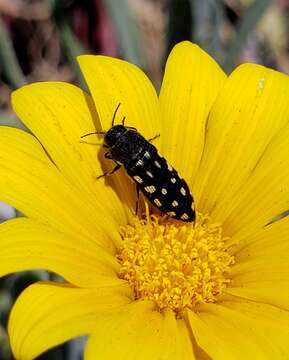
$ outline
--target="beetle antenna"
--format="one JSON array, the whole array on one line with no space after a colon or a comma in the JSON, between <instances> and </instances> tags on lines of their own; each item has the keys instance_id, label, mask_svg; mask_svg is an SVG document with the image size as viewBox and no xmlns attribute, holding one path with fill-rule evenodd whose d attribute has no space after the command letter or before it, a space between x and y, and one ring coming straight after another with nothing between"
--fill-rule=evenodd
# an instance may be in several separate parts
<instances>
[{"instance_id":1,"label":"beetle antenna","mask_svg":"<svg viewBox=\"0 0 289 360\"><path fill-rule=\"evenodd\" d=\"M87 137L88 136L97 134L100 135L104 135L107 133L100 131L102 132L94 132L86 134L80 137L81 138Z\"/></svg>"},{"instance_id":2,"label":"beetle antenna","mask_svg":"<svg viewBox=\"0 0 289 360\"><path fill-rule=\"evenodd\" d=\"M112 122L112 128L114 125L114 123L117 112L121 104L122 103L119 103L116 108L113 115Z\"/></svg>"}]
</instances>

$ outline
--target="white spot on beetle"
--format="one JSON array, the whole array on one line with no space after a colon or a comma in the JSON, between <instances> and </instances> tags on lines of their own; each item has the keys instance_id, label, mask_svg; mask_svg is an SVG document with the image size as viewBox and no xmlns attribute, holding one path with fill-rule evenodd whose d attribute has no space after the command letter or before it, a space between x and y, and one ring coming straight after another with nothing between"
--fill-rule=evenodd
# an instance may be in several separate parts
<instances>
[{"instance_id":1,"label":"white spot on beetle","mask_svg":"<svg viewBox=\"0 0 289 360\"><path fill-rule=\"evenodd\" d=\"M146 173L149 177L153 178L153 174L149 171L146 171Z\"/></svg>"},{"instance_id":2,"label":"white spot on beetle","mask_svg":"<svg viewBox=\"0 0 289 360\"><path fill-rule=\"evenodd\" d=\"M144 187L145 191L151 194L155 192L156 190L155 186L151 185L152 186L148 186Z\"/></svg>"},{"instance_id":3,"label":"white spot on beetle","mask_svg":"<svg viewBox=\"0 0 289 360\"><path fill-rule=\"evenodd\" d=\"M175 199L172 203L173 208L174 207L177 207L178 205L178 203Z\"/></svg>"},{"instance_id":4,"label":"white spot on beetle","mask_svg":"<svg viewBox=\"0 0 289 360\"><path fill-rule=\"evenodd\" d=\"M176 178L172 178L170 179L173 184L177 183L176 182Z\"/></svg>"},{"instance_id":5,"label":"white spot on beetle","mask_svg":"<svg viewBox=\"0 0 289 360\"><path fill-rule=\"evenodd\" d=\"M164 188L162 188L161 192L164 196L165 195L167 194L167 190Z\"/></svg>"},{"instance_id":6,"label":"white spot on beetle","mask_svg":"<svg viewBox=\"0 0 289 360\"><path fill-rule=\"evenodd\" d=\"M144 164L143 160L139 159L136 164L138 166L143 166Z\"/></svg>"},{"instance_id":7,"label":"white spot on beetle","mask_svg":"<svg viewBox=\"0 0 289 360\"><path fill-rule=\"evenodd\" d=\"M159 162L157 161L155 161L155 165L159 168L161 168L161 166Z\"/></svg>"},{"instance_id":8,"label":"white spot on beetle","mask_svg":"<svg viewBox=\"0 0 289 360\"><path fill-rule=\"evenodd\" d=\"M173 170L172 166L168 163L167 162L167 167L169 171L173 171Z\"/></svg>"},{"instance_id":9,"label":"white spot on beetle","mask_svg":"<svg viewBox=\"0 0 289 360\"><path fill-rule=\"evenodd\" d=\"M135 176L133 177L138 183L142 184L143 182L142 178L139 176Z\"/></svg>"},{"instance_id":10,"label":"white spot on beetle","mask_svg":"<svg viewBox=\"0 0 289 360\"><path fill-rule=\"evenodd\" d=\"M185 213L181 215L181 219L184 220L188 220L189 218L189 216Z\"/></svg>"},{"instance_id":11,"label":"white spot on beetle","mask_svg":"<svg viewBox=\"0 0 289 360\"><path fill-rule=\"evenodd\" d=\"M159 199L155 198L157 199L154 199L154 203L159 207L163 206L162 205L162 204Z\"/></svg>"},{"instance_id":12,"label":"white spot on beetle","mask_svg":"<svg viewBox=\"0 0 289 360\"><path fill-rule=\"evenodd\" d=\"M176 216L176 213L172 211L170 212L167 213L167 214L172 217Z\"/></svg>"},{"instance_id":13,"label":"white spot on beetle","mask_svg":"<svg viewBox=\"0 0 289 360\"><path fill-rule=\"evenodd\" d=\"M186 196L186 192L185 188L181 187L180 191L183 196Z\"/></svg>"},{"instance_id":14,"label":"white spot on beetle","mask_svg":"<svg viewBox=\"0 0 289 360\"><path fill-rule=\"evenodd\" d=\"M148 159L150 159L151 156L149 152L147 150L144 154L144 158L145 157Z\"/></svg>"}]
</instances>

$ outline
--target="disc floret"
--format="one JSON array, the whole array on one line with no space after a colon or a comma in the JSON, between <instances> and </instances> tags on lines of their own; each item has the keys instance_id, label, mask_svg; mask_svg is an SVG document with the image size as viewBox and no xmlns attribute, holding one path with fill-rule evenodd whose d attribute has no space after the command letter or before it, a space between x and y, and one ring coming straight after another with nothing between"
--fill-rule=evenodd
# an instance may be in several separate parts
<instances>
[{"instance_id":1,"label":"disc floret","mask_svg":"<svg viewBox=\"0 0 289 360\"><path fill-rule=\"evenodd\" d=\"M193 309L197 304L205 302L214 302L218 296L228 284L230 280L228 276L231 266L234 262L234 257L227 252L226 245L228 238L223 237L221 225L212 223L210 216L199 214L195 223L186 223L169 220L165 217L154 215L148 216L144 219L134 218L131 224L126 226L121 229L123 240L123 247L117 258L121 264L119 277L128 281L134 292L136 299L143 299L152 300L161 311L168 308L179 314L186 308Z\"/></svg>"}]
</instances>

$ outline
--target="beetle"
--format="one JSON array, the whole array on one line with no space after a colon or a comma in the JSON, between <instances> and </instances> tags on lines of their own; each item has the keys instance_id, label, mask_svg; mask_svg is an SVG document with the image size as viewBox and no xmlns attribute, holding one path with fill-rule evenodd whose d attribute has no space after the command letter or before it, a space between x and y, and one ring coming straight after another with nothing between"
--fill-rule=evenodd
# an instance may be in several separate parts
<instances>
[{"instance_id":1,"label":"beetle","mask_svg":"<svg viewBox=\"0 0 289 360\"><path fill-rule=\"evenodd\" d=\"M83 135L81 138L94 134L99 134L104 135L104 140L103 147L107 149L104 156L106 158L114 161L117 165L112 170L101 175L97 178L113 174L123 166L130 177L136 184L138 194L140 190L149 201L162 212L173 218L186 222L193 222L195 219L194 202L188 186L184 179L181 178L178 173L159 153L157 149L151 142L160 135L147 140L133 127L125 126L125 116L122 120L122 124L114 125L116 114L121 104L119 103L113 115L111 128L106 132L95 132Z\"/></svg>"}]
</instances>

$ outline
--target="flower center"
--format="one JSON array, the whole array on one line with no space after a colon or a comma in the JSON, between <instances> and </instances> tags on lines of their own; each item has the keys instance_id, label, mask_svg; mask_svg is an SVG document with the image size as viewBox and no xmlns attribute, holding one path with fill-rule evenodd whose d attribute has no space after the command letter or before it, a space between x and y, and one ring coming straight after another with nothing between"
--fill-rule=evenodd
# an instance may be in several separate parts
<instances>
[{"instance_id":1,"label":"flower center","mask_svg":"<svg viewBox=\"0 0 289 360\"><path fill-rule=\"evenodd\" d=\"M230 281L226 276L230 267L234 262L234 257L227 253L225 244L228 239L222 236L222 229L220 225L212 223L209 216L198 213L194 224L179 222L155 215L147 215L145 219L134 218L131 224L120 229L123 239L123 247L117 257L121 265L119 277L128 281L134 292L136 299L145 299L152 300L160 310L170 308L180 315L186 307L193 309L196 304L204 302L214 302L218 296Z\"/></svg>"}]
</instances>

